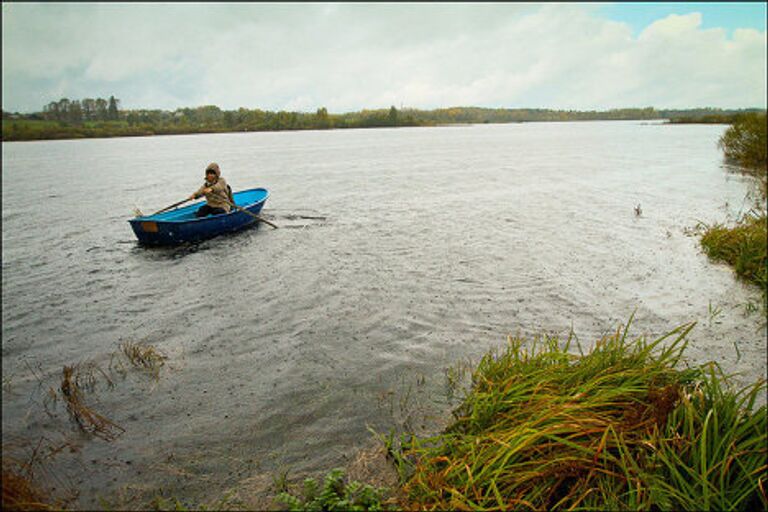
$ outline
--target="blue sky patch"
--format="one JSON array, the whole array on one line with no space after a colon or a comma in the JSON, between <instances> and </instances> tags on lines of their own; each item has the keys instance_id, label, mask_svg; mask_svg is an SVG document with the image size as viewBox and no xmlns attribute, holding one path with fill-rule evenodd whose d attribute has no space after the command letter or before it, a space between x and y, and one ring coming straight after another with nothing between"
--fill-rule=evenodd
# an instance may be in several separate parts
<instances>
[{"instance_id":1,"label":"blue sky patch","mask_svg":"<svg viewBox=\"0 0 768 512\"><path fill-rule=\"evenodd\" d=\"M601 4L596 11L599 16L628 24L632 27L633 35L637 36L644 29L653 22L673 14L682 15L698 12L702 14L702 29L721 28L725 29L728 35L732 36L735 29L740 28L749 28L766 31L766 3L731 2L622 2Z\"/></svg>"}]
</instances>

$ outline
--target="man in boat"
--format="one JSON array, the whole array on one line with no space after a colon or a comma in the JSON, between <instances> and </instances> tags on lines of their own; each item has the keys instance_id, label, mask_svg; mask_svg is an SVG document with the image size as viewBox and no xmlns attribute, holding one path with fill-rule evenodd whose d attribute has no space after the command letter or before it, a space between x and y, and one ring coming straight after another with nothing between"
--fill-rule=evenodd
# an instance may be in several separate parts
<instances>
[{"instance_id":1,"label":"man in boat","mask_svg":"<svg viewBox=\"0 0 768 512\"><path fill-rule=\"evenodd\" d=\"M198 217L204 217L210 215L228 213L233 203L230 189L225 180L221 175L220 169L217 163L210 163L205 170L205 183L196 191L190 196L190 200L196 199L202 196L206 197L206 203L199 208L195 214Z\"/></svg>"}]
</instances>

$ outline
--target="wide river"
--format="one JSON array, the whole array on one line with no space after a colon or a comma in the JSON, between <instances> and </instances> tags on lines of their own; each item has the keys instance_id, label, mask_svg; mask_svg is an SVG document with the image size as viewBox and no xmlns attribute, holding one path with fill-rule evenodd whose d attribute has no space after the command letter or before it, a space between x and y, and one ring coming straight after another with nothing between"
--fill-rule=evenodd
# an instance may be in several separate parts
<instances>
[{"instance_id":1,"label":"wide river","mask_svg":"<svg viewBox=\"0 0 768 512\"><path fill-rule=\"evenodd\" d=\"M93 507L120 499L130 507L159 492L203 501L266 475L300 475L343 465L378 432L407 428L429 431L451 412L446 369L462 361L475 361L491 348L503 347L508 335L574 334L585 348L635 315L631 334L652 338L695 320L685 358L690 365L714 360L745 384L766 376L766 336L758 289L738 282L728 266L708 262L691 230L699 223L724 222L750 209L747 181L725 169L717 143L725 125L667 125L657 122L581 122L358 130L227 134L9 143L2 144L2 420L4 452L40 459L63 488L79 490L74 506ZM138 246L128 223L136 206L148 213L183 199L200 185L206 164L216 160L234 190L262 186L271 192L262 214L281 228L264 225L190 246L152 249ZM82 433L70 419L58 391L64 366L91 362L96 388L82 391L87 404L125 430L111 442ZM146 342L169 357L156 379L120 361L120 345L126 342Z\"/></svg>"}]
</instances>

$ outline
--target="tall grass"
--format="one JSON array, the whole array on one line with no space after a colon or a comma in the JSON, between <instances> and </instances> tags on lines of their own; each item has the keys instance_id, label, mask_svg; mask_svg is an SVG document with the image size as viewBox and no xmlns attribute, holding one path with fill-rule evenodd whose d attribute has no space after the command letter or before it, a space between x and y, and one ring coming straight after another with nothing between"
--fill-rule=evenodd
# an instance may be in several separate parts
<instances>
[{"instance_id":1,"label":"tall grass","mask_svg":"<svg viewBox=\"0 0 768 512\"><path fill-rule=\"evenodd\" d=\"M711 259L725 262L731 265L738 276L761 287L765 294L768 289L768 219L764 213L756 216L747 216L740 222L732 228L719 224L707 227L701 239L701 243L706 253Z\"/></svg>"},{"instance_id":2,"label":"tall grass","mask_svg":"<svg viewBox=\"0 0 768 512\"><path fill-rule=\"evenodd\" d=\"M725 155L726 159L754 173L759 174L764 178L766 169L768 165L768 124L766 113L753 113L740 115L726 131L720 139L719 144Z\"/></svg>"},{"instance_id":3,"label":"tall grass","mask_svg":"<svg viewBox=\"0 0 768 512\"><path fill-rule=\"evenodd\" d=\"M39 488L28 474L20 468L20 464L15 465L6 461L5 456L3 459L2 478L2 510L55 510L59 508L49 503L49 499L47 493Z\"/></svg>"},{"instance_id":4,"label":"tall grass","mask_svg":"<svg viewBox=\"0 0 768 512\"><path fill-rule=\"evenodd\" d=\"M578 356L571 354L571 339L564 342L548 336L529 343L513 337L504 351L486 354L472 375L472 384L461 406L454 412L455 420L441 435L414 441L401 455L415 467L404 485L408 498L407 509L500 510L518 509L617 510L673 509L678 510L765 510L767 477L766 406L753 410L757 396L765 391L764 381L736 393L727 386L727 379L715 365L692 369L677 369L692 323L651 342L627 339L628 327L600 340L589 353Z\"/></svg>"},{"instance_id":5,"label":"tall grass","mask_svg":"<svg viewBox=\"0 0 768 512\"><path fill-rule=\"evenodd\" d=\"M719 223L706 227L701 242L705 252L713 260L726 262L732 266L738 276L761 287L763 294L764 310L768 310L768 223L766 215L766 198L768 198L768 126L765 113L754 113L739 116L719 141L719 147L723 150L726 160L738 165L743 172L756 178L760 199L759 204L748 214L739 219L733 227L727 227Z\"/></svg>"}]
</instances>

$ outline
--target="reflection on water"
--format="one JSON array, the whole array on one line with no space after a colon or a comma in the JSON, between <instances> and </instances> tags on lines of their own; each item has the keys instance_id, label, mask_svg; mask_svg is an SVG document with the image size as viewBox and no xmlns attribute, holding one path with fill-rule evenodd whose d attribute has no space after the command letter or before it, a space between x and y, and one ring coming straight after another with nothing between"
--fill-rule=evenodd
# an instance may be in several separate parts
<instances>
[{"instance_id":1,"label":"reflection on water","mask_svg":"<svg viewBox=\"0 0 768 512\"><path fill-rule=\"evenodd\" d=\"M725 126L667 126L651 123L601 122L489 125L464 127L209 135L3 144L3 439L57 439L75 446L50 461L81 490L80 507L99 506L98 497L161 487L176 495L212 496L252 476L289 468L294 474L339 465L375 431L407 427L430 430L449 412L445 368L503 344L507 334L574 333L585 346L635 313L635 333L656 336L688 321L698 321L687 353L692 364L715 359L728 371L740 370L746 383L765 375L766 336L756 315L743 316L748 304L760 300L758 291L735 281L729 267L709 263L687 231L699 221L714 222L748 209L746 179L725 172L716 143ZM147 248L137 245L127 222L135 205L151 211L197 188L203 166L215 159L235 190L265 185L271 192L262 214L281 228L256 225L237 233L174 248ZM99 385L88 398L97 410L127 430L112 443L79 435L61 404L43 404L48 388L56 390L63 366L92 360L114 378L114 386ZM122 341L148 342L169 357L156 382L130 367L116 372L116 354Z\"/></svg>"}]
</instances>

